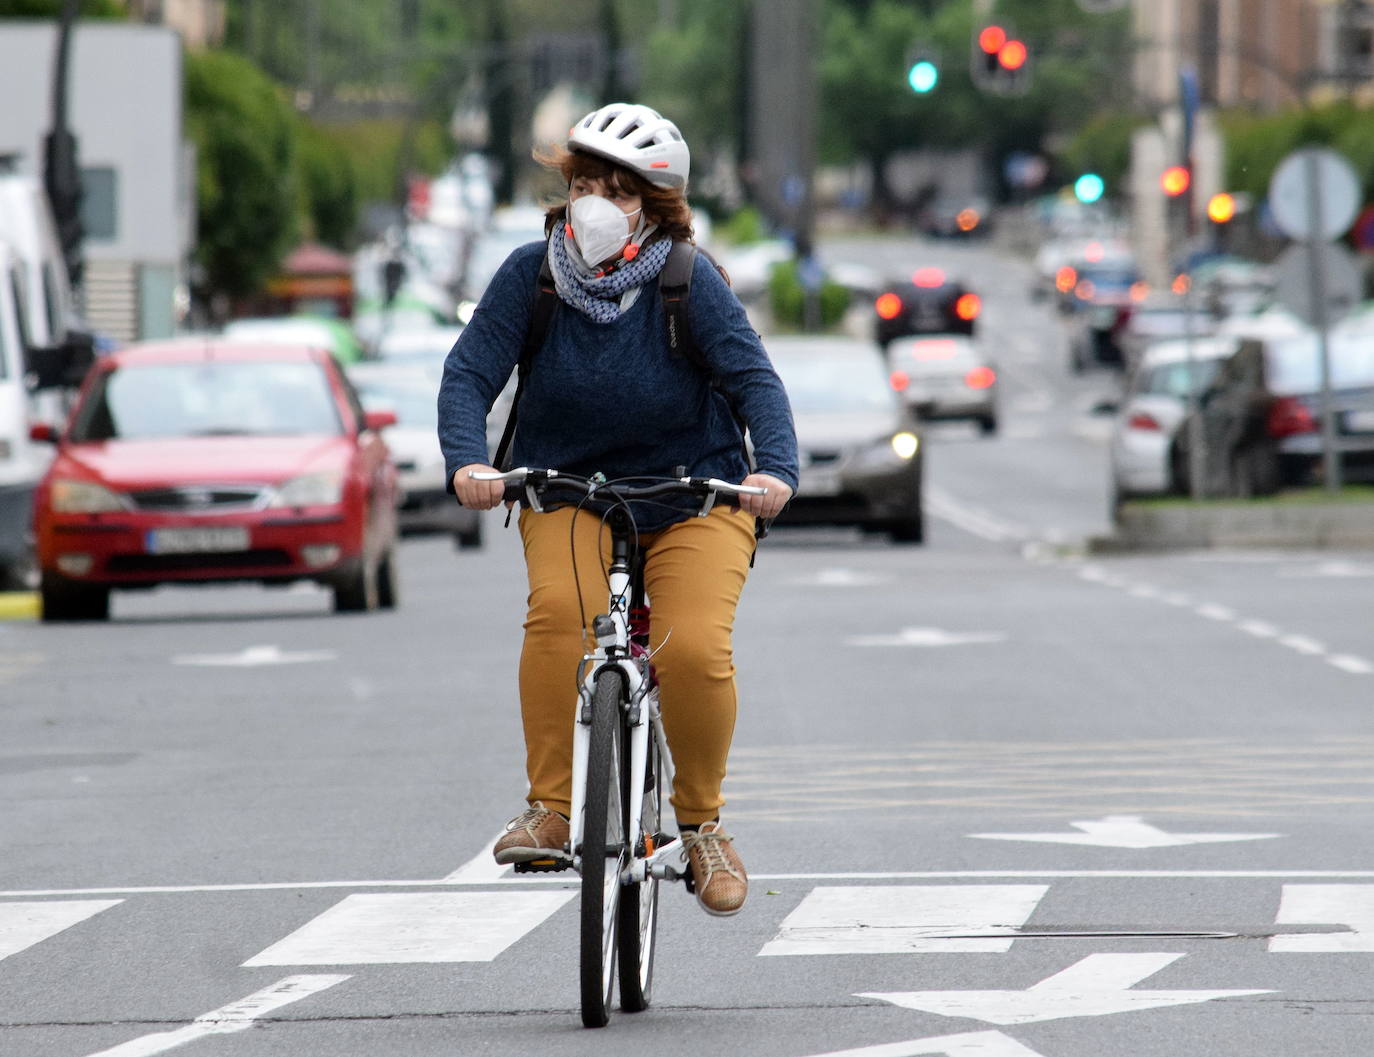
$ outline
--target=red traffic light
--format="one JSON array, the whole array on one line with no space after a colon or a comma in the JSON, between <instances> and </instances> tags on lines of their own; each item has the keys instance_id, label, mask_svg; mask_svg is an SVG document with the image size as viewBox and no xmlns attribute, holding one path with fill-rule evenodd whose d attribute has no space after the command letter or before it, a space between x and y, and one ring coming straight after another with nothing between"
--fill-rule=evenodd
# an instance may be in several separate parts
<instances>
[{"instance_id":1,"label":"red traffic light","mask_svg":"<svg viewBox=\"0 0 1374 1057\"><path fill-rule=\"evenodd\" d=\"M979 33L978 42L980 48L989 55L998 55L1008 40L1008 36L1004 28L998 25L989 25Z\"/></svg>"},{"instance_id":2,"label":"red traffic light","mask_svg":"<svg viewBox=\"0 0 1374 1057\"><path fill-rule=\"evenodd\" d=\"M1025 65L1028 55L1027 49L1024 43L1018 40L1009 40L998 50L998 60L1003 69L1010 71L1015 71L1020 69Z\"/></svg>"},{"instance_id":3,"label":"red traffic light","mask_svg":"<svg viewBox=\"0 0 1374 1057\"><path fill-rule=\"evenodd\" d=\"M1189 169L1185 166L1171 166L1165 170L1161 176L1161 186L1165 194L1171 197L1176 197L1186 192L1191 184L1191 175Z\"/></svg>"}]
</instances>

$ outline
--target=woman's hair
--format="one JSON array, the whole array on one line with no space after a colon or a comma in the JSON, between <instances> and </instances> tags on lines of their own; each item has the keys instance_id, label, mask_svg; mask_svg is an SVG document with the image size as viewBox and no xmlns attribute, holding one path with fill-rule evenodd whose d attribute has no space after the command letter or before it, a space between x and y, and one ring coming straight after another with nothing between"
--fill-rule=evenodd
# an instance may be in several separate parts
<instances>
[{"instance_id":1,"label":"woman's hair","mask_svg":"<svg viewBox=\"0 0 1374 1057\"><path fill-rule=\"evenodd\" d=\"M580 151L570 151L560 145L535 151L533 156L537 162L562 177L564 189L557 201L550 201L545 220L546 236L551 233L555 224L565 218L567 207L566 188L576 179L605 179L610 189L640 197L646 220L659 226L650 241L663 237L694 242L690 208L681 189L662 187L652 183L631 170L599 156Z\"/></svg>"}]
</instances>

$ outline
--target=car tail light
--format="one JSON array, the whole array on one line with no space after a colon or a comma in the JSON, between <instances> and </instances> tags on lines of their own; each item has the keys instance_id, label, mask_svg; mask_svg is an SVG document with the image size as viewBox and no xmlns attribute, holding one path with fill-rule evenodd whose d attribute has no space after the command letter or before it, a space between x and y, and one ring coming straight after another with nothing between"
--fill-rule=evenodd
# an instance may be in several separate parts
<instances>
[{"instance_id":1,"label":"car tail light","mask_svg":"<svg viewBox=\"0 0 1374 1057\"><path fill-rule=\"evenodd\" d=\"M905 372L899 371L893 371L890 376L890 384L893 390L897 392L903 392L909 387L910 381L909 377Z\"/></svg>"},{"instance_id":2,"label":"car tail light","mask_svg":"<svg viewBox=\"0 0 1374 1057\"><path fill-rule=\"evenodd\" d=\"M996 375L993 369L985 365L981 365L970 370L965 376L964 381L969 388L980 390L989 388L996 382Z\"/></svg>"},{"instance_id":3,"label":"car tail light","mask_svg":"<svg viewBox=\"0 0 1374 1057\"><path fill-rule=\"evenodd\" d=\"M945 274L942 269L935 267L924 267L913 273L912 280L913 284L919 287L933 289L942 286L945 281Z\"/></svg>"},{"instance_id":4,"label":"car tail light","mask_svg":"<svg viewBox=\"0 0 1374 1057\"><path fill-rule=\"evenodd\" d=\"M957 225L961 231L966 233L972 231L979 223L981 219L979 214L975 209L967 208L962 210L957 214L956 221Z\"/></svg>"},{"instance_id":5,"label":"car tail light","mask_svg":"<svg viewBox=\"0 0 1374 1057\"><path fill-rule=\"evenodd\" d=\"M1077 284L1078 278L1076 269L1066 265L1057 270L1055 280L1055 284L1058 291L1062 293L1067 293L1073 290Z\"/></svg>"},{"instance_id":6,"label":"car tail light","mask_svg":"<svg viewBox=\"0 0 1374 1057\"><path fill-rule=\"evenodd\" d=\"M981 300L976 294L966 293L958 298L955 304L956 315L962 320L971 321L977 317L981 308Z\"/></svg>"},{"instance_id":7,"label":"car tail light","mask_svg":"<svg viewBox=\"0 0 1374 1057\"><path fill-rule=\"evenodd\" d=\"M1271 437L1279 438L1318 431L1317 423L1309 408L1296 397L1289 396L1276 399L1271 405L1266 419L1266 430Z\"/></svg>"},{"instance_id":8,"label":"car tail light","mask_svg":"<svg viewBox=\"0 0 1374 1057\"><path fill-rule=\"evenodd\" d=\"M902 307L901 299L897 294L888 292L878 297L875 303L875 309L880 318L887 320L895 319L901 313Z\"/></svg>"},{"instance_id":9,"label":"car tail light","mask_svg":"<svg viewBox=\"0 0 1374 1057\"><path fill-rule=\"evenodd\" d=\"M1137 303L1143 302L1149 294L1149 284L1143 281L1135 281L1130 288L1130 296L1133 301Z\"/></svg>"},{"instance_id":10,"label":"car tail light","mask_svg":"<svg viewBox=\"0 0 1374 1057\"><path fill-rule=\"evenodd\" d=\"M1084 252L1084 256L1088 261L1096 263L1102 261L1105 255L1105 248L1100 242L1094 241L1087 245Z\"/></svg>"},{"instance_id":11,"label":"car tail light","mask_svg":"<svg viewBox=\"0 0 1374 1057\"><path fill-rule=\"evenodd\" d=\"M1075 295L1082 300L1091 300L1094 296L1096 292L1095 285L1089 280L1084 279L1078 282L1074 289Z\"/></svg>"},{"instance_id":12,"label":"car tail light","mask_svg":"<svg viewBox=\"0 0 1374 1057\"><path fill-rule=\"evenodd\" d=\"M1158 420L1146 412L1136 412L1127 420L1126 427L1132 430L1162 432L1162 427Z\"/></svg>"}]
</instances>

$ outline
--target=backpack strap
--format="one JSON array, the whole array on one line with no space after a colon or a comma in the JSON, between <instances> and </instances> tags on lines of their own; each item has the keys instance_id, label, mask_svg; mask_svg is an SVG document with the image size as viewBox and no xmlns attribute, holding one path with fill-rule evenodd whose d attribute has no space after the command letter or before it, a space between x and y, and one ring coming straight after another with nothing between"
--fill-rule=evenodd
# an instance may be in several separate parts
<instances>
[{"instance_id":1,"label":"backpack strap","mask_svg":"<svg viewBox=\"0 0 1374 1057\"><path fill-rule=\"evenodd\" d=\"M511 468L507 464L516 426L518 407L534 357L543 344L559 301L550 264L546 253L540 269L531 319L517 367L517 382L506 424L492 463L503 472Z\"/></svg>"}]
</instances>

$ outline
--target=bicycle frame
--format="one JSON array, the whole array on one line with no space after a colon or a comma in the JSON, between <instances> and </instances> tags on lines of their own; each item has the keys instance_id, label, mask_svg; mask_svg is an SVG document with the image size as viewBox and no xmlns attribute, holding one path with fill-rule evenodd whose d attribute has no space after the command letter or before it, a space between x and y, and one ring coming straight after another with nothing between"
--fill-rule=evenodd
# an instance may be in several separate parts
<instances>
[{"instance_id":1,"label":"bicycle frame","mask_svg":"<svg viewBox=\"0 0 1374 1057\"><path fill-rule=\"evenodd\" d=\"M658 744L665 788L672 789L674 770L661 717L658 690L650 678L648 654L636 655L631 646L629 612L635 585L629 557L629 542L625 526L612 524L612 560L608 571L609 589L608 613L597 617L594 627L598 647L583 657L579 667L579 701L574 722L570 844L574 867L580 871L586 774L591 722L592 697L596 679L608 666L618 669L625 681L628 714L624 718L629 734L628 752L629 790L642 789L645 783L650 737ZM628 884L644 880L652 865L664 867L652 871L659 879L678 879L682 875L662 861L673 848L666 845L645 858L636 854L621 883ZM642 834L642 797L631 795L628 799L627 834Z\"/></svg>"}]
</instances>

